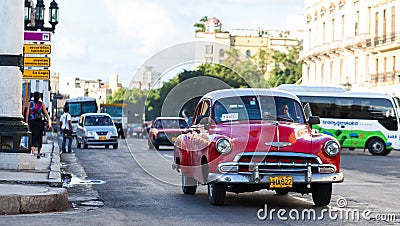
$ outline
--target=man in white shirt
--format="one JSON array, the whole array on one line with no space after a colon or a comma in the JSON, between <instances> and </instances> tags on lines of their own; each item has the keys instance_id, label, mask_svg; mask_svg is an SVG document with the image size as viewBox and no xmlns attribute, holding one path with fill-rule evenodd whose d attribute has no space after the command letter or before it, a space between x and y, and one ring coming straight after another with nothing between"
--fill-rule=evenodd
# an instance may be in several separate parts
<instances>
[{"instance_id":1,"label":"man in white shirt","mask_svg":"<svg viewBox=\"0 0 400 226\"><path fill-rule=\"evenodd\" d=\"M63 134L62 147L62 153L67 153L65 146L66 141L68 138L68 153L72 153L72 141L73 139L72 134L73 130L71 120L71 116L69 113L69 109L68 105L65 105L64 108L64 112L62 116L60 118L60 129L62 136Z\"/></svg>"}]
</instances>

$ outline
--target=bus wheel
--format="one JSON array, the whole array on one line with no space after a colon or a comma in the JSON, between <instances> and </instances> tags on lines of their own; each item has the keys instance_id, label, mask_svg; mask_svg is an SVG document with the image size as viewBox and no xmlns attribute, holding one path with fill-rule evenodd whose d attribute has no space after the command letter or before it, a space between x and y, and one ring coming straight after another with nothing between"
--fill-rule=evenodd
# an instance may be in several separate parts
<instances>
[{"instance_id":1,"label":"bus wheel","mask_svg":"<svg viewBox=\"0 0 400 226\"><path fill-rule=\"evenodd\" d=\"M368 148L369 152L373 155L386 155L391 151L387 152L386 147L384 143L381 139L377 138L372 138L368 143Z\"/></svg>"}]
</instances>

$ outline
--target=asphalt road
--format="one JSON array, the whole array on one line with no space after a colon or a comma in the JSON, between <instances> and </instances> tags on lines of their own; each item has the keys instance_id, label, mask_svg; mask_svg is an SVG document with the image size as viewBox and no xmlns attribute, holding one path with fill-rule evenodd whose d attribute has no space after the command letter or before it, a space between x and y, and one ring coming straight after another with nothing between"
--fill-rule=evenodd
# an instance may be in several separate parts
<instances>
[{"instance_id":1,"label":"asphalt road","mask_svg":"<svg viewBox=\"0 0 400 226\"><path fill-rule=\"evenodd\" d=\"M64 212L6 216L0 216L0 225L147 225L151 224L162 225L246 225L250 224L295 225L325 224L329 225L360 224L390 224L396 217L396 223L400 223L400 209L398 180L400 176L400 152L393 152L387 156L371 156L368 151L358 150L354 151L344 150L342 154L342 170L345 176L345 182L333 185L333 194L331 204L323 208L314 206L310 195L304 195L291 193L287 196L277 196L274 192L268 191L240 194L227 193L225 206L211 206L207 199L207 189L204 185L199 187L196 195L182 195L179 174L171 169L173 150L165 147L159 152L148 149L146 140L138 139L128 139L120 140L119 149L105 149L101 147L89 147L89 149L74 149L76 154L66 154L62 157L64 170L73 174L72 183L68 184L69 198L74 208Z\"/></svg>"}]
</instances>

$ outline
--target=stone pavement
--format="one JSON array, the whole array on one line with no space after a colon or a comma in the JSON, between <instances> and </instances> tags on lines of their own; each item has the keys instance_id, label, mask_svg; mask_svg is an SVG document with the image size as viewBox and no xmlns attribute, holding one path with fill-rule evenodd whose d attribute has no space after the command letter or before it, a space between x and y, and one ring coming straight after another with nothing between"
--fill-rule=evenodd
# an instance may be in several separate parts
<instances>
[{"instance_id":1,"label":"stone pavement","mask_svg":"<svg viewBox=\"0 0 400 226\"><path fill-rule=\"evenodd\" d=\"M36 150L34 155L26 154L0 153L0 182L0 214L9 214L30 213L56 211L61 211L70 208L68 200L68 194L66 189L62 187L60 152L57 140L57 134L51 135L43 145L40 159L36 158ZM14 162L18 162L19 167L10 167ZM20 162L22 159L26 164ZM6 160L6 165L3 161Z\"/></svg>"}]
</instances>

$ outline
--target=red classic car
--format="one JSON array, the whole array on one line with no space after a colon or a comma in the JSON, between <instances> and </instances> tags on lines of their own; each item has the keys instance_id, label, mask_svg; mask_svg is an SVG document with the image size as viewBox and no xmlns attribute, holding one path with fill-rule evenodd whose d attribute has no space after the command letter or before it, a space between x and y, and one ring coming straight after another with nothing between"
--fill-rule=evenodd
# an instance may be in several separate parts
<instances>
[{"instance_id":1,"label":"red classic car","mask_svg":"<svg viewBox=\"0 0 400 226\"><path fill-rule=\"evenodd\" d=\"M157 117L152 123L149 129L148 134L148 143L149 149L155 148L158 150L161 145L173 146L175 141L178 136L187 130L188 126L187 122L181 117Z\"/></svg>"},{"instance_id":2,"label":"red classic car","mask_svg":"<svg viewBox=\"0 0 400 226\"><path fill-rule=\"evenodd\" d=\"M257 191L263 189L275 190L277 194L283 195L289 192L310 193L316 206L324 206L330 203L333 183L343 182L344 178L340 170L340 145L336 139L328 135L318 133L310 128L310 124L319 124L319 117L313 115L306 118L299 100L294 94L288 92L269 89L229 89L210 92L201 98L196 108L193 120L193 124L188 131L177 138L174 148L174 161L173 168L182 173L182 188L184 194L195 194L198 184L208 185L208 199L212 205L223 205L227 191L236 193Z\"/></svg>"}]
</instances>

